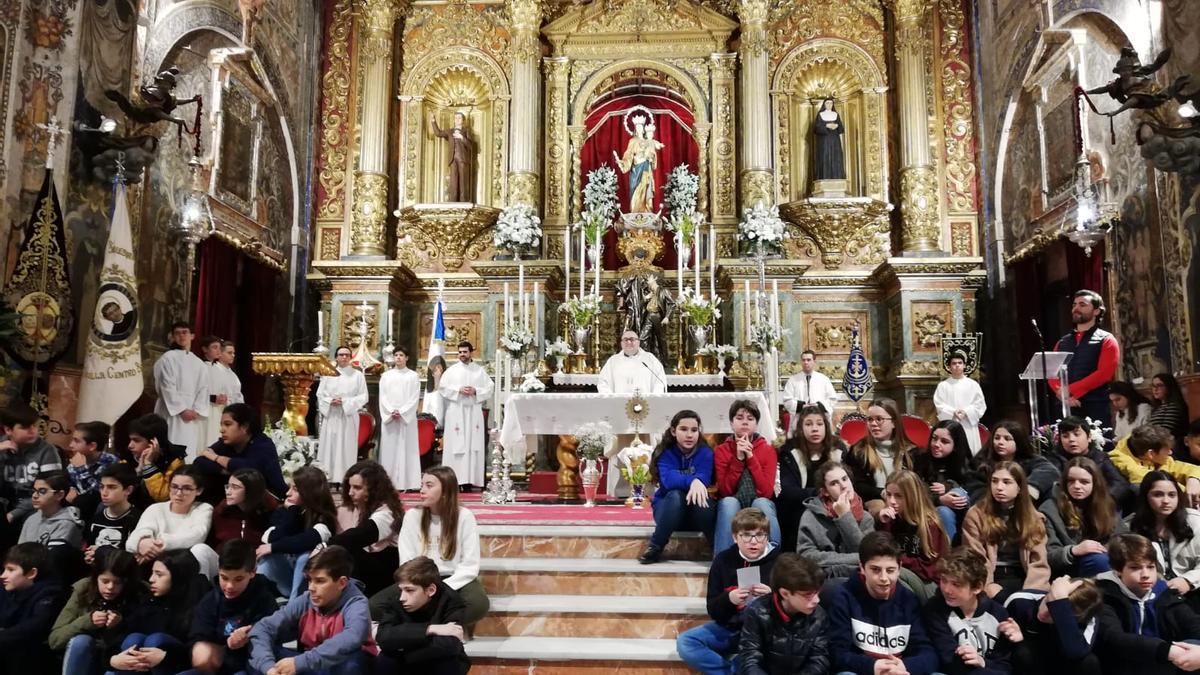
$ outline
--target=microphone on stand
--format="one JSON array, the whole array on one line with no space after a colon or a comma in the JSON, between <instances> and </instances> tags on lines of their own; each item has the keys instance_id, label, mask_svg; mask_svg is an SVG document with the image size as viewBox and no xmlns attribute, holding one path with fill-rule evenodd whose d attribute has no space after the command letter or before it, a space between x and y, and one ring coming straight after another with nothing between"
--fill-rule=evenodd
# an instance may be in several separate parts
<instances>
[{"instance_id":1,"label":"microphone on stand","mask_svg":"<svg viewBox=\"0 0 1200 675\"><path fill-rule=\"evenodd\" d=\"M644 360L638 361L645 367L664 388L664 390L668 389L666 382L652 369L649 366Z\"/></svg>"},{"instance_id":2,"label":"microphone on stand","mask_svg":"<svg viewBox=\"0 0 1200 675\"><path fill-rule=\"evenodd\" d=\"M1031 318L1030 320L1038 340L1043 374L1043 379L1045 383L1047 398L1054 392L1049 383L1050 376L1047 370L1047 362L1045 352L1045 340L1036 318ZM1052 413L1053 407L1053 402L1051 402L1050 410ZM1060 381L1060 388L1065 383Z\"/></svg>"}]
</instances>

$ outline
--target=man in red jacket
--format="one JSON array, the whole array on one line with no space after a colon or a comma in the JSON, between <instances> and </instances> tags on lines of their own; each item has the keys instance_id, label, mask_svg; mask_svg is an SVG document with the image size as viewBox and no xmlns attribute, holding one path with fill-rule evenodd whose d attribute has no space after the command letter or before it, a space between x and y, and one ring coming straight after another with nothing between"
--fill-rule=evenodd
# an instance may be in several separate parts
<instances>
[{"instance_id":1,"label":"man in red jacket","mask_svg":"<svg viewBox=\"0 0 1200 675\"><path fill-rule=\"evenodd\" d=\"M1048 379L1050 386L1061 399L1065 395L1073 415L1088 418L1106 427L1111 426L1109 384L1114 378L1120 358L1120 347L1114 335L1099 328L1098 323L1107 310L1099 293L1085 289L1077 291L1074 295L1071 313L1074 330L1060 338L1055 347L1055 351L1072 352L1073 356L1067 366L1068 388L1063 391L1057 378Z\"/></svg>"},{"instance_id":2,"label":"man in red jacket","mask_svg":"<svg viewBox=\"0 0 1200 675\"><path fill-rule=\"evenodd\" d=\"M733 518L740 509L750 507L761 509L769 521L770 542L778 548L780 541L780 530L774 502L777 464L777 455L773 446L756 432L761 413L751 400L739 399L731 405L729 415L733 434L714 450L714 470L717 487L717 513L713 539L713 551L719 552L735 544L732 537L731 526Z\"/></svg>"}]
</instances>

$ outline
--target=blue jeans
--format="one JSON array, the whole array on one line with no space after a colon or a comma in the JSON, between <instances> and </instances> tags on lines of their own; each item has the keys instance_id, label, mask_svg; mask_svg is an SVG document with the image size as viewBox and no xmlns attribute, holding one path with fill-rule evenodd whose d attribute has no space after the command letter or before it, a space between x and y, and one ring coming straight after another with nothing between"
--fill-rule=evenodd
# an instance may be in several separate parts
<instances>
[{"instance_id":1,"label":"blue jeans","mask_svg":"<svg viewBox=\"0 0 1200 675\"><path fill-rule=\"evenodd\" d=\"M1094 577L1100 573L1107 572L1112 570L1109 557L1107 553L1092 553L1081 556L1075 560L1073 567L1077 576L1086 577Z\"/></svg>"},{"instance_id":2,"label":"blue jeans","mask_svg":"<svg viewBox=\"0 0 1200 675\"><path fill-rule=\"evenodd\" d=\"M80 634L70 639L64 653L63 662L63 673L86 675L100 671L98 659L103 652L103 647L98 639L88 634Z\"/></svg>"},{"instance_id":3,"label":"blue jeans","mask_svg":"<svg viewBox=\"0 0 1200 675\"><path fill-rule=\"evenodd\" d=\"M956 510L944 505L938 504L936 509L950 542L954 542L957 531L957 524L958 516ZM948 493L965 497L968 497L968 508L969 506L969 496L966 490L962 488L954 488Z\"/></svg>"},{"instance_id":4,"label":"blue jeans","mask_svg":"<svg viewBox=\"0 0 1200 675\"><path fill-rule=\"evenodd\" d=\"M168 649L181 647L183 642L166 633L155 633L148 635L141 633L130 633L123 641L120 648L121 652L135 646L146 648ZM178 664L172 664L169 657L149 672L153 675L172 675L176 673ZM126 671L108 670L106 675L113 675L117 673L138 672L144 671Z\"/></svg>"},{"instance_id":5,"label":"blue jeans","mask_svg":"<svg viewBox=\"0 0 1200 675\"><path fill-rule=\"evenodd\" d=\"M373 671L373 660L367 653L360 650L341 663L330 667L314 671L300 671L300 675L370 675ZM275 650L276 660L297 657L301 652L276 645ZM266 675L250 667L249 672L253 675Z\"/></svg>"},{"instance_id":6,"label":"blue jeans","mask_svg":"<svg viewBox=\"0 0 1200 675\"><path fill-rule=\"evenodd\" d=\"M654 500L652 506L655 528L650 540L651 544L660 548L665 548L671 536L677 531L698 531L711 541L713 536L714 508L711 502L705 507L686 504L686 492L682 490L672 490Z\"/></svg>"},{"instance_id":7,"label":"blue jeans","mask_svg":"<svg viewBox=\"0 0 1200 675\"><path fill-rule=\"evenodd\" d=\"M741 509L740 502L734 497L724 497L717 502L717 514L713 537L713 545L714 555L734 545L731 528L733 518ZM758 497L752 502L751 507L761 509L769 521L769 540L774 546L779 547L781 539L780 530L774 502L768 498Z\"/></svg>"},{"instance_id":8,"label":"blue jeans","mask_svg":"<svg viewBox=\"0 0 1200 675\"><path fill-rule=\"evenodd\" d=\"M706 675L730 675L734 672L732 664L728 659L736 654L740 632L730 630L714 622L711 622L688 630L678 635L676 642L676 650L684 663Z\"/></svg>"},{"instance_id":9,"label":"blue jeans","mask_svg":"<svg viewBox=\"0 0 1200 675\"><path fill-rule=\"evenodd\" d=\"M289 598L298 597L305 589L304 567L311 553L300 554L271 553L258 561L256 572L263 575L275 585L278 595Z\"/></svg>"}]
</instances>

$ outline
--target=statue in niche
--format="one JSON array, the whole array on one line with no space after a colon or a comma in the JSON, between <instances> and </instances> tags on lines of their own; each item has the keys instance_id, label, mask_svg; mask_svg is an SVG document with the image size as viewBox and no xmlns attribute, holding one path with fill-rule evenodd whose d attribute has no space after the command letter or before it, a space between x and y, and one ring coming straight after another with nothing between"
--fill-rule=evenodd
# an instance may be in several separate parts
<instances>
[{"instance_id":1,"label":"statue in niche","mask_svg":"<svg viewBox=\"0 0 1200 675\"><path fill-rule=\"evenodd\" d=\"M447 178L446 202L475 202L475 184L477 144L475 138L465 126L466 116L462 111L455 111L453 128L442 130L435 119L431 119L431 131L434 136L448 140L451 147L451 157L448 165Z\"/></svg>"},{"instance_id":2,"label":"statue in niche","mask_svg":"<svg viewBox=\"0 0 1200 675\"><path fill-rule=\"evenodd\" d=\"M845 180L846 176L842 138L844 128L840 115L836 109L835 102L832 98L824 98L814 121L813 130L816 137L815 150L814 180Z\"/></svg>"},{"instance_id":3,"label":"statue in niche","mask_svg":"<svg viewBox=\"0 0 1200 675\"><path fill-rule=\"evenodd\" d=\"M668 347L666 327L676 303L669 290L660 283L660 277L656 274L651 273L625 277L617 282L615 290L619 310L623 315L622 331L630 330L638 333L642 348L656 356L661 362L668 361Z\"/></svg>"},{"instance_id":4,"label":"statue in niche","mask_svg":"<svg viewBox=\"0 0 1200 675\"><path fill-rule=\"evenodd\" d=\"M614 150L613 157L620 171L627 175L629 196L629 213L653 213L656 187L654 173L658 158L658 151L665 146L654 138L656 127L652 119L647 124L647 117L643 115L632 115L633 131L629 129L630 114L626 112L625 129L631 133L631 137L622 156L618 157Z\"/></svg>"}]
</instances>

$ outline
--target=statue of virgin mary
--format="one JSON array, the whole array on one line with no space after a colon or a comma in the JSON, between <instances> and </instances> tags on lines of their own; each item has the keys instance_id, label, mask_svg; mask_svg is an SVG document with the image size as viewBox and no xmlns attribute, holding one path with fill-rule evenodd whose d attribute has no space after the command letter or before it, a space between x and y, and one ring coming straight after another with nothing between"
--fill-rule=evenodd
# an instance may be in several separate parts
<instances>
[{"instance_id":1,"label":"statue of virgin mary","mask_svg":"<svg viewBox=\"0 0 1200 675\"><path fill-rule=\"evenodd\" d=\"M629 196L629 213L651 213L655 211L654 202L656 189L654 171L657 164L658 150L665 146L654 138L655 126L652 120L647 124L643 116L637 115L632 118L634 129L623 155L619 157L613 152L614 158L620 171L627 175Z\"/></svg>"}]
</instances>

